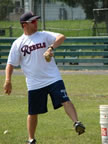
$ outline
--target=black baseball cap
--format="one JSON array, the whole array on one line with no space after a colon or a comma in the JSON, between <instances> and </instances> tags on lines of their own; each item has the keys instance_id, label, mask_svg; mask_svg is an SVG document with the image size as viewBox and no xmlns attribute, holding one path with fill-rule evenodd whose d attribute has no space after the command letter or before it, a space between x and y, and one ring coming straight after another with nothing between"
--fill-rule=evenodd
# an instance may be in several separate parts
<instances>
[{"instance_id":1,"label":"black baseball cap","mask_svg":"<svg viewBox=\"0 0 108 144\"><path fill-rule=\"evenodd\" d=\"M27 12L23 14L22 14L20 18L20 23L28 22L32 22L31 21L36 19L40 19L40 16L37 16L35 15L31 12Z\"/></svg>"}]
</instances>

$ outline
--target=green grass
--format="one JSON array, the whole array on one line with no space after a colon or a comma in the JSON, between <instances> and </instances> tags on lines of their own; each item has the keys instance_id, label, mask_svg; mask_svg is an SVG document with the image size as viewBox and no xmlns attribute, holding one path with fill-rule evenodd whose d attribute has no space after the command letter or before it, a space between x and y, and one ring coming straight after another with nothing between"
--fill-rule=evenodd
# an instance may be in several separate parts
<instances>
[{"instance_id":1,"label":"green grass","mask_svg":"<svg viewBox=\"0 0 108 144\"><path fill-rule=\"evenodd\" d=\"M66 36L68 37L71 36L92 36L92 27L93 23L92 20L57 20L55 21L46 21L45 25L46 29L46 30L62 33ZM19 22L5 21L0 21L0 28L9 28L11 25L13 28L13 34L12 32L13 37L19 37L22 33L23 32ZM39 30L42 29L42 22L41 24L40 20L38 24ZM10 29L6 29L6 36L9 36L10 35L9 30Z\"/></svg>"},{"instance_id":2,"label":"green grass","mask_svg":"<svg viewBox=\"0 0 108 144\"><path fill-rule=\"evenodd\" d=\"M62 75L64 81L70 98L74 104L77 110L79 118L85 125L86 127L86 132L84 135L78 136L75 132L72 125L74 124L72 122L65 113L63 108L61 108L57 110L53 110L53 109L50 98L49 97L48 104L48 108L49 112L48 113L39 115L39 118L37 130L37 140L38 140L37 144L61 144L59 143L66 144L99 144L101 143L101 139L99 119L99 105L104 104L108 104L108 76L103 74L104 75L86 75L80 74L74 75L70 74L72 75ZM13 90L11 95L9 96L5 95L2 88L4 81L4 77L2 74L0 77L0 144L24 144L27 137L26 121L27 113L27 90L24 76L21 75L19 76L14 75L12 79L13 86ZM6 129L10 132L4 135L3 133Z\"/></svg>"},{"instance_id":3,"label":"green grass","mask_svg":"<svg viewBox=\"0 0 108 144\"><path fill-rule=\"evenodd\" d=\"M61 20L59 21L50 21L46 22L46 28L50 30L50 29L56 31L56 32L60 32L64 34L64 35L69 37L74 36L92 36L92 27L93 23L92 20Z\"/></svg>"}]
</instances>

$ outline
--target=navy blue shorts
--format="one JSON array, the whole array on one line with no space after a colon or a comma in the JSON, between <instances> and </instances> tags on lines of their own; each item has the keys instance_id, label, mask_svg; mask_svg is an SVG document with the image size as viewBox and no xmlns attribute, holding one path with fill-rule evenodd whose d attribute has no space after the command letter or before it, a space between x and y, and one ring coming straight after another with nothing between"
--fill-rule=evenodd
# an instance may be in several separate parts
<instances>
[{"instance_id":1,"label":"navy blue shorts","mask_svg":"<svg viewBox=\"0 0 108 144\"><path fill-rule=\"evenodd\" d=\"M61 80L58 81L50 85L40 89L34 90L32 90L28 91L28 114L32 115L37 114L45 113L49 110L47 110L47 106L48 94L50 95L54 109L56 109L62 106L62 102L63 103L67 101L70 101L67 95L66 88L65 90L64 82Z\"/></svg>"}]
</instances>

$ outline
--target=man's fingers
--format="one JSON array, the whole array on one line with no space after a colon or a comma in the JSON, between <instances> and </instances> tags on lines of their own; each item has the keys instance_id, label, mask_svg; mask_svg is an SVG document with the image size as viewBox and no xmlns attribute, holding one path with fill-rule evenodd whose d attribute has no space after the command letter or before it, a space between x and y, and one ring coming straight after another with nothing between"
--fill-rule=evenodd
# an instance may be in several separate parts
<instances>
[{"instance_id":1,"label":"man's fingers","mask_svg":"<svg viewBox=\"0 0 108 144\"><path fill-rule=\"evenodd\" d=\"M10 95L11 91L12 90L5 90L4 92L9 95Z\"/></svg>"},{"instance_id":2,"label":"man's fingers","mask_svg":"<svg viewBox=\"0 0 108 144\"><path fill-rule=\"evenodd\" d=\"M11 83L7 83L7 81L4 85L4 92L9 95L11 93L12 87Z\"/></svg>"}]
</instances>

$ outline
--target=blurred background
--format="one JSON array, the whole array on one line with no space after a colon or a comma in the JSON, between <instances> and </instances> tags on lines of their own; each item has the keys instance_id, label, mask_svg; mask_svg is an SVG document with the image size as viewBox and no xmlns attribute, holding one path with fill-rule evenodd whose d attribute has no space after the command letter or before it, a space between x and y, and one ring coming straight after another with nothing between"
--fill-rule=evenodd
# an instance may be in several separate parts
<instances>
[{"instance_id":1,"label":"blurred background","mask_svg":"<svg viewBox=\"0 0 108 144\"><path fill-rule=\"evenodd\" d=\"M64 35L68 37L89 36L104 36L108 35L108 0L0 0L0 37L19 37L22 33L23 32L19 22L19 19L22 13L29 11L33 11L34 14L41 16L41 18L38 23L38 29L41 30L45 30L63 33Z\"/></svg>"}]
</instances>

